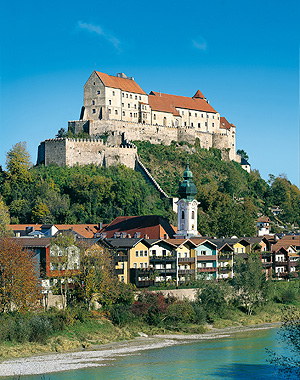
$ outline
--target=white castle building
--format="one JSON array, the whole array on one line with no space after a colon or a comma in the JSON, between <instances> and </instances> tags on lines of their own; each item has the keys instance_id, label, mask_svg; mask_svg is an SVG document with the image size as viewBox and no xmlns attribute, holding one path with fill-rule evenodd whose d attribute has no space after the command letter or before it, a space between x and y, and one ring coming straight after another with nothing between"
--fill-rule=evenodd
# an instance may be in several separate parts
<instances>
[{"instance_id":1,"label":"white castle building","mask_svg":"<svg viewBox=\"0 0 300 380\"><path fill-rule=\"evenodd\" d=\"M199 89L193 97L188 97L161 93L152 91L148 94L136 83L132 77L127 77L124 73L120 73L115 76L94 71L84 86L84 104L81 111L80 120L69 122L69 126L75 134L84 129L91 137L100 137L107 133L124 134L128 140L145 140L155 143L162 143L169 144L173 141L186 141L194 144L197 138L201 147L206 148L215 147L221 149L224 157L231 160L236 160L235 147L235 126L231 124L214 109Z\"/></svg>"}]
</instances>

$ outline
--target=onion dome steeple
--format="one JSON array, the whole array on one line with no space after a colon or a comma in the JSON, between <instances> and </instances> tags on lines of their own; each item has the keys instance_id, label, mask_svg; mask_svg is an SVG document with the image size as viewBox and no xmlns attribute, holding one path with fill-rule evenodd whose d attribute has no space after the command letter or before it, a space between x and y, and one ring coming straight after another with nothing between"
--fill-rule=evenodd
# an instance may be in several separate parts
<instances>
[{"instance_id":1,"label":"onion dome steeple","mask_svg":"<svg viewBox=\"0 0 300 380\"><path fill-rule=\"evenodd\" d=\"M180 199L184 199L188 201L192 201L197 193L197 189L195 184L193 182L193 176L192 172L189 167L189 156L187 159L187 166L185 171L184 172L183 176L184 180L181 184L179 188L178 192Z\"/></svg>"}]
</instances>

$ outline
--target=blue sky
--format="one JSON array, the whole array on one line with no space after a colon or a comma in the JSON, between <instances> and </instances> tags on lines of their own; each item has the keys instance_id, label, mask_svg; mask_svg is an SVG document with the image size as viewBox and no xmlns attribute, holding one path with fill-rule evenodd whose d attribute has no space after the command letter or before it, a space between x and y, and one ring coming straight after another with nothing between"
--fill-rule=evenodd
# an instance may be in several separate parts
<instances>
[{"instance_id":1,"label":"blue sky","mask_svg":"<svg viewBox=\"0 0 300 380\"><path fill-rule=\"evenodd\" d=\"M119 71L134 77L136 81L146 92L156 91L192 97L198 88L209 99L211 105L237 127L237 147L247 151L253 169L258 169L265 180L270 172L275 175L285 173L292 182L299 185L299 41L300 31L299 20L300 6L298 1L228 1L224 0L200 1L161 1L153 0L149 2L131 1L57 1L45 2L29 0L25 2L4 3L1 16L0 86L0 165L5 166L5 154L16 142L25 141L35 164L39 141L54 137L60 127L67 127L67 120L78 120L83 97L83 86L94 69L114 75Z\"/></svg>"}]
</instances>

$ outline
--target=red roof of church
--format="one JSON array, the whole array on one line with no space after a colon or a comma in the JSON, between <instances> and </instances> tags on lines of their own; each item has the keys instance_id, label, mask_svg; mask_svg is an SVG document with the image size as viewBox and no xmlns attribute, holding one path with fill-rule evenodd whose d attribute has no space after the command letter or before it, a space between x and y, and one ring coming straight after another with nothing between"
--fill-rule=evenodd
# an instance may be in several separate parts
<instances>
[{"instance_id":1,"label":"red roof of church","mask_svg":"<svg viewBox=\"0 0 300 380\"><path fill-rule=\"evenodd\" d=\"M204 99L196 97L191 98L189 97L180 96L155 92L151 91L149 95L149 103L152 109L152 110L164 112L174 112L173 110L175 107L178 108L188 109L192 110L208 112L216 113L213 107L207 103Z\"/></svg>"},{"instance_id":2,"label":"red roof of church","mask_svg":"<svg viewBox=\"0 0 300 380\"><path fill-rule=\"evenodd\" d=\"M145 91L132 79L119 77L110 75L96 71L95 71L98 76L105 86L108 87L117 88L123 91L141 94L146 95Z\"/></svg>"}]
</instances>

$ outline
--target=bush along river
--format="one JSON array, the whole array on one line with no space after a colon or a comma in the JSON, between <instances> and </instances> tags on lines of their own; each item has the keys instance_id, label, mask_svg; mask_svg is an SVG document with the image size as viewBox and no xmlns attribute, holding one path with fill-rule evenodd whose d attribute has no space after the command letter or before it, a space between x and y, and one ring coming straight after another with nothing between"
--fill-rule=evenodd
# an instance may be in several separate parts
<instances>
[{"instance_id":1,"label":"bush along river","mask_svg":"<svg viewBox=\"0 0 300 380\"><path fill-rule=\"evenodd\" d=\"M42 378L46 380L72 380L123 379L127 380L154 379L246 379L285 379L284 374L280 374L275 366L268 363L268 355L266 348L274 350L277 354L286 353L288 349L281 340L277 328L253 330L230 334L220 333L200 341L192 338L172 339L172 337L156 338L142 338L135 341L125 342L103 346L96 350L59 354L54 354L17 359L7 360L0 363L0 379L20 378L22 380L38 380ZM289 377L293 380L297 377Z\"/></svg>"}]
</instances>

